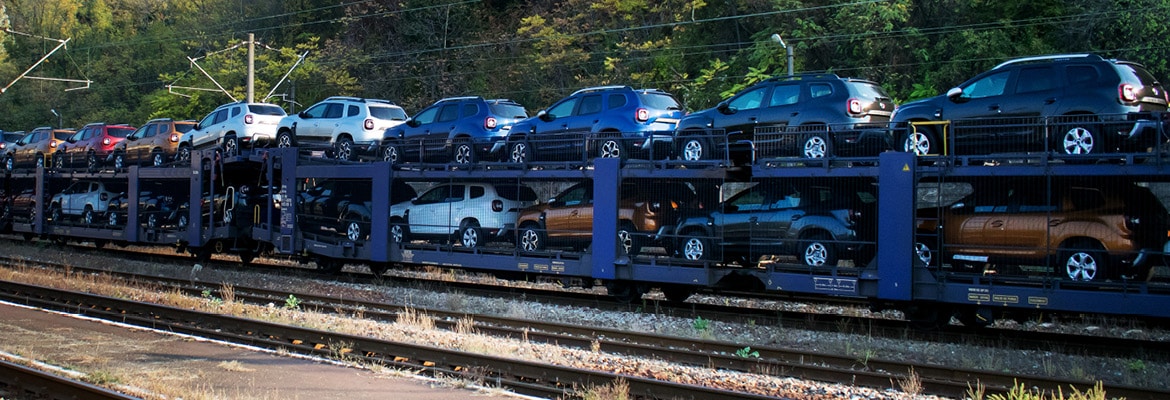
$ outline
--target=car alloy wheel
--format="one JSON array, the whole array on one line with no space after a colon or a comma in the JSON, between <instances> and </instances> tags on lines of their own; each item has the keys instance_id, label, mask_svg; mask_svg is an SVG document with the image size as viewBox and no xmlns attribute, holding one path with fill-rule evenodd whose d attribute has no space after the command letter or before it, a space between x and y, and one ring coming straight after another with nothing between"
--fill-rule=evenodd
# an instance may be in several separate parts
<instances>
[{"instance_id":1,"label":"car alloy wheel","mask_svg":"<svg viewBox=\"0 0 1170 400\"><path fill-rule=\"evenodd\" d=\"M828 144L825 138L821 135L817 134L813 134L806 137L804 142L802 154L804 158L815 159L825 158L828 154Z\"/></svg>"},{"instance_id":2,"label":"car alloy wheel","mask_svg":"<svg viewBox=\"0 0 1170 400\"><path fill-rule=\"evenodd\" d=\"M904 141L903 150L906 152L911 152L917 155L922 156L930 154L933 150L932 145L932 139L928 133L915 131L909 134Z\"/></svg>"},{"instance_id":3,"label":"car alloy wheel","mask_svg":"<svg viewBox=\"0 0 1170 400\"><path fill-rule=\"evenodd\" d=\"M703 159L706 155L706 150L704 142L700 138L690 137L684 141L682 148L681 155L682 160L687 161L698 161Z\"/></svg>"},{"instance_id":4,"label":"car alloy wheel","mask_svg":"<svg viewBox=\"0 0 1170 400\"><path fill-rule=\"evenodd\" d=\"M528 146L526 142L518 142L513 144L511 149L510 156L510 161L514 163L523 163L527 162L530 155L529 153L530 151Z\"/></svg>"},{"instance_id":5,"label":"car alloy wheel","mask_svg":"<svg viewBox=\"0 0 1170 400\"><path fill-rule=\"evenodd\" d=\"M157 151L153 153L152 161L152 165L156 167L162 166L165 162L165 157L163 153Z\"/></svg>"},{"instance_id":6,"label":"car alloy wheel","mask_svg":"<svg viewBox=\"0 0 1170 400\"><path fill-rule=\"evenodd\" d=\"M1067 130L1063 136L1062 147L1064 154L1071 155L1087 155L1093 152L1095 145L1095 141L1094 134L1089 130L1083 127L1074 127Z\"/></svg>"},{"instance_id":7,"label":"car alloy wheel","mask_svg":"<svg viewBox=\"0 0 1170 400\"><path fill-rule=\"evenodd\" d=\"M682 255L686 260L695 261L705 260L708 256L708 247L704 239L696 236L688 236L686 239L682 247Z\"/></svg>"},{"instance_id":8,"label":"car alloy wheel","mask_svg":"<svg viewBox=\"0 0 1170 400\"><path fill-rule=\"evenodd\" d=\"M353 241L357 241L361 240L363 236L361 226L358 221L349 221L346 226L346 236L348 240Z\"/></svg>"},{"instance_id":9,"label":"car alloy wheel","mask_svg":"<svg viewBox=\"0 0 1170 400\"><path fill-rule=\"evenodd\" d=\"M522 230L519 240L520 249L524 251L537 251L543 249L544 246L543 239L540 232L533 228L529 227Z\"/></svg>"},{"instance_id":10,"label":"car alloy wheel","mask_svg":"<svg viewBox=\"0 0 1170 400\"><path fill-rule=\"evenodd\" d=\"M473 163L473 150L470 144L465 142L460 142L455 148L452 160L457 164L469 164Z\"/></svg>"}]
</instances>

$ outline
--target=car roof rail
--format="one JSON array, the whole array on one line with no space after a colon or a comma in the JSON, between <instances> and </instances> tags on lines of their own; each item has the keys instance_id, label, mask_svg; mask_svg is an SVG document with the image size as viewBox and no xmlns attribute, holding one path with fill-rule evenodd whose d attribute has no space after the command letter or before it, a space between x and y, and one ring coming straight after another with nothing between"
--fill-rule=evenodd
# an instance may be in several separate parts
<instances>
[{"instance_id":1,"label":"car roof rail","mask_svg":"<svg viewBox=\"0 0 1170 400\"><path fill-rule=\"evenodd\" d=\"M388 104L393 105L394 103L388 100L376 99L363 98L347 96L332 96L325 99L325 100L344 101L349 101L369 103L372 102Z\"/></svg>"},{"instance_id":2,"label":"car roof rail","mask_svg":"<svg viewBox=\"0 0 1170 400\"><path fill-rule=\"evenodd\" d=\"M502 98L497 98L499 99L495 99L485 100L485 102L493 104L506 103L512 103L518 105L520 104L510 99Z\"/></svg>"},{"instance_id":3,"label":"car roof rail","mask_svg":"<svg viewBox=\"0 0 1170 400\"><path fill-rule=\"evenodd\" d=\"M583 93L595 92L600 91L627 88L633 89L627 85L610 85L608 86L600 86L584 88L576 91L571 94L571 96Z\"/></svg>"},{"instance_id":4,"label":"car roof rail","mask_svg":"<svg viewBox=\"0 0 1170 400\"><path fill-rule=\"evenodd\" d=\"M481 96L458 96L454 97L450 97L441 99L435 103L437 104L441 102L456 101L471 100L475 100L479 99L481 100L484 98Z\"/></svg>"},{"instance_id":5,"label":"car roof rail","mask_svg":"<svg viewBox=\"0 0 1170 400\"><path fill-rule=\"evenodd\" d=\"M1077 53L1075 54L1060 54L1037 56L1019 58L1006 61L992 68L994 70L1010 65L1026 63L1033 63L1049 61L1061 60L1078 58L1082 58L1090 60L1103 60L1103 58L1098 55L1087 53Z\"/></svg>"},{"instance_id":6,"label":"car roof rail","mask_svg":"<svg viewBox=\"0 0 1170 400\"><path fill-rule=\"evenodd\" d=\"M801 80L805 80L820 79L824 80L835 79L841 79L841 77L834 73L805 73L801 74L797 74L790 76L773 76L765 81L778 81Z\"/></svg>"}]
</instances>

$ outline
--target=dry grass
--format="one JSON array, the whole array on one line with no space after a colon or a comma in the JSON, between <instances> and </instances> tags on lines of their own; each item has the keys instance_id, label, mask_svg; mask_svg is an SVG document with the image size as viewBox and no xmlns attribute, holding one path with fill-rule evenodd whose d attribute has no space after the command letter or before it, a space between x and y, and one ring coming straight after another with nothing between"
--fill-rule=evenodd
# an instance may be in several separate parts
<instances>
[{"instance_id":1,"label":"dry grass","mask_svg":"<svg viewBox=\"0 0 1170 400\"><path fill-rule=\"evenodd\" d=\"M592 386L579 393L584 400L626 400L630 399L628 382L623 377L618 377L614 382L608 385L598 386Z\"/></svg>"},{"instance_id":2,"label":"dry grass","mask_svg":"<svg viewBox=\"0 0 1170 400\"><path fill-rule=\"evenodd\" d=\"M253 372L256 370L245 366L237 360L233 360L231 361L224 361L217 364L217 367L224 370L234 372Z\"/></svg>"}]
</instances>

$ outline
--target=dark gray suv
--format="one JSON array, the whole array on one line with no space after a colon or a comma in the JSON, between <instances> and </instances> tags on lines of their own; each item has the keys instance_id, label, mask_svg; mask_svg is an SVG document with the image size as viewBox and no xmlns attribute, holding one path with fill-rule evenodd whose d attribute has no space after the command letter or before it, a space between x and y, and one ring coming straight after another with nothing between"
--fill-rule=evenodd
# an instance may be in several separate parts
<instances>
[{"instance_id":1,"label":"dark gray suv","mask_svg":"<svg viewBox=\"0 0 1170 400\"><path fill-rule=\"evenodd\" d=\"M737 150L744 149L759 158L790 156L815 159L835 155L856 155L873 156L886 148L887 124L896 105L882 87L871 81L840 77L834 74L808 74L772 78L743 90L712 108L690 114L679 123L675 132L678 156L683 162L723 158L725 145L732 146L736 159L743 158Z\"/></svg>"},{"instance_id":2,"label":"dark gray suv","mask_svg":"<svg viewBox=\"0 0 1170 400\"><path fill-rule=\"evenodd\" d=\"M902 105L893 116L892 143L900 150L920 154L986 154L994 152L1045 152L1060 155L1082 155L1141 150L1156 146L1161 140L1151 113L1167 110L1167 95L1161 84L1142 65L1088 54L1072 54L1031 57L1007 61L949 90L946 94ZM950 121L948 129L934 121Z\"/></svg>"},{"instance_id":3,"label":"dark gray suv","mask_svg":"<svg viewBox=\"0 0 1170 400\"><path fill-rule=\"evenodd\" d=\"M406 123L387 129L383 141L384 160L396 164L402 162L451 162L459 164L468 164L483 160L498 160L503 157L506 137L515 123L528 117L525 108L518 103L505 99L486 100L482 97L475 96L442 99L408 119Z\"/></svg>"}]
</instances>

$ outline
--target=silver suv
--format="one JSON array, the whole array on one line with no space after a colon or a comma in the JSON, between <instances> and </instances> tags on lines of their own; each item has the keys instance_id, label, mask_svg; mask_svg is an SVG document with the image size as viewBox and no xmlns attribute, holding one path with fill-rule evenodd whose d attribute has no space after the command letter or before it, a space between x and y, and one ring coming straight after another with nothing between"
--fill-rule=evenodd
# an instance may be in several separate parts
<instances>
[{"instance_id":1,"label":"silver suv","mask_svg":"<svg viewBox=\"0 0 1170 400\"><path fill-rule=\"evenodd\" d=\"M115 211L109 208L110 202L126 195L123 187L115 188L107 187L103 182L82 180L75 182L63 191L53 196L50 202L50 219L56 223L63 223L66 216L81 216L81 222L87 225L91 225L99 221L98 216L105 215L109 225L117 225L118 218Z\"/></svg>"},{"instance_id":2,"label":"silver suv","mask_svg":"<svg viewBox=\"0 0 1170 400\"><path fill-rule=\"evenodd\" d=\"M406 112L400 107L386 100L366 99L350 97L329 97L298 114L285 117L280 121L276 141L278 147L307 146L315 144L326 145L332 149L333 156L339 159L352 160L360 153L371 155L378 155L384 132L405 122L407 118Z\"/></svg>"},{"instance_id":3,"label":"silver suv","mask_svg":"<svg viewBox=\"0 0 1170 400\"><path fill-rule=\"evenodd\" d=\"M191 150L209 148L213 146L222 150L226 155L237 155L241 146L253 147L263 143L270 143L274 141L277 125L286 114L280 106L267 103L249 103L242 101L219 106L198 123L194 129L184 134L180 140L177 158L181 160L189 159Z\"/></svg>"},{"instance_id":4,"label":"silver suv","mask_svg":"<svg viewBox=\"0 0 1170 400\"><path fill-rule=\"evenodd\" d=\"M453 182L434 187L408 202L390 205L391 237L396 243L412 242L413 237L442 239L453 238L463 247L476 248L491 240L504 240L507 233L513 231L520 210L536 203L537 195L533 189L523 184L509 183Z\"/></svg>"}]
</instances>

